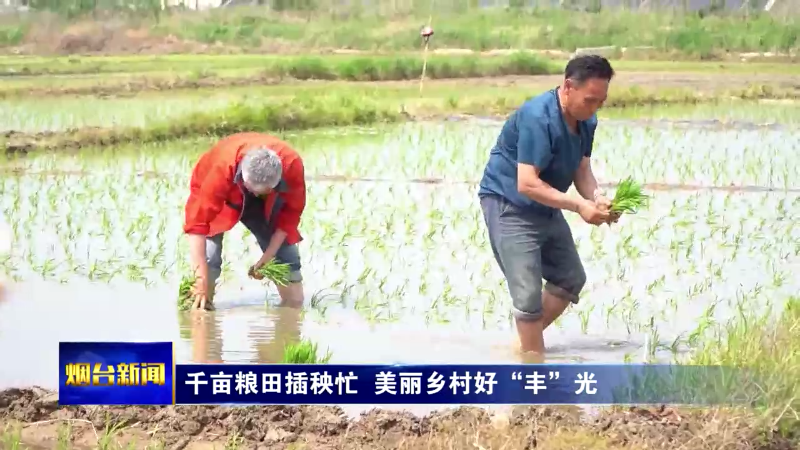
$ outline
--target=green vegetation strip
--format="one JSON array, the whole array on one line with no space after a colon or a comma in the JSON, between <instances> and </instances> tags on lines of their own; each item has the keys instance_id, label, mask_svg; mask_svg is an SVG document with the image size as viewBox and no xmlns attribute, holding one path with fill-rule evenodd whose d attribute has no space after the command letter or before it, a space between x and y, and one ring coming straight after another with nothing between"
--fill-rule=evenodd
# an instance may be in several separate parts
<instances>
[{"instance_id":1,"label":"green vegetation strip","mask_svg":"<svg viewBox=\"0 0 800 450\"><path fill-rule=\"evenodd\" d=\"M383 81L417 80L420 74L422 61L417 54L388 57L379 55L349 56L308 56L216 55L179 55L157 56L40 58L36 57L0 56L0 73L27 74L31 76L7 76L0 87L0 98L60 95L109 95L145 91L167 91L287 83L298 80ZM431 69L425 76L431 80L478 78L490 79L506 75L561 74L565 61L546 59L530 52L521 51L501 56L453 56L435 55L431 57ZM756 76L762 79L770 74L779 75L778 83L793 75L800 75L800 65L775 63L626 61L613 59L613 65L624 79L626 72L663 72L680 73L689 83L706 75ZM68 77L59 75L78 72L83 76ZM96 69L102 73L86 73Z\"/></svg>"},{"instance_id":2,"label":"green vegetation strip","mask_svg":"<svg viewBox=\"0 0 800 450\"><path fill-rule=\"evenodd\" d=\"M360 2L345 5L330 1L298 4L294 7L280 4L283 14L264 7L217 8L201 15L189 12L165 14L158 7L144 10L152 16L148 19L136 18L131 27L150 31L149 35L174 36L180 39L209 44L221 43L246 49L268 49L274 51L296 51L338 48L365 50L414 51L420 48L419 30L433 14L435 33L433 47L462 48L476 50L517 48L573 50L577 48L616 45L626 47L649 46L664 52L675 52L685 57L706 58L725 52L786 52L797 47L800 25L796 15L781 14L779 1L774 15L748 9L747 14L714 14L707 11L683 14L660 11L646 12L623 10L582 11L523 7L523 2L516 2L509 7L483 8L464 2L445 2L448 6L442 6L431 0L419 2L379 2L379 11ZM34 13L23 19L0 26L0 46L20 45L34 35L34 24L42 22ZM80 1L59 2L57 11L70 16L91 11L62 6ZM51 30L66 29L69 23L54 24Z\"/></svg>"},{"instance_id":3,"label":"green vegetation strip","mask_svg":"<svg viewBox=\"0 0 800 450\"><path fill-rule=\"evenodd\" d=\"M188 55L157 57L69 57L60 58L0 57L0 75L34 75L120 73L183 72L197 77L208 76L214 70L243 71L256 69L261 77L286 77L303 80L311 79L328 80L370 81L415 79L420 77L424 59L418 51L416 54L351 56L347 55L307 56L272 56L254 55L213 57ZM506 55L491 57L484 57L480 55L429 55L426 77L441 78L487 77L510 75L533 75L559 73L563 70L562 66L531 52L521 51Z\"/></svg>"}]
</instances>

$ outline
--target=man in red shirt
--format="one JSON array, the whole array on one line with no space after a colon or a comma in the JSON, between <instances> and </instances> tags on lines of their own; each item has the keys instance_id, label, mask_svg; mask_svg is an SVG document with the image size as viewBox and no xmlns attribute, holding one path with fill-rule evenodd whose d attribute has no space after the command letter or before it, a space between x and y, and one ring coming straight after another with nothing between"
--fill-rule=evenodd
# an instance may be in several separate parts
<instances>
[{"instance_id":1,"label":"man in red shirt","mask_svg":"<svg viewBox=\"0 0 800 450\"><path fill-rule=\"evenodd\" d=\"M184 230L188 237L191 262L197 281L193 289L194 309L213 309L213 292L216 281L221 274L223 235L240 222L253 233L263 253L261 258L249 269L249 276L256 279L264 278L255 272L274 257L280 263L288 263L291 269L287 286L277 286L283 305L300 307L304 300L298 243L303 240L299 230L299 222L305 207L306 193L303 162L299 155L286 143L270 135L259 133L238 133L222 139L200 158L193 170L190 183L190 194L186 203Z\"/></svg>"}]
</instances>

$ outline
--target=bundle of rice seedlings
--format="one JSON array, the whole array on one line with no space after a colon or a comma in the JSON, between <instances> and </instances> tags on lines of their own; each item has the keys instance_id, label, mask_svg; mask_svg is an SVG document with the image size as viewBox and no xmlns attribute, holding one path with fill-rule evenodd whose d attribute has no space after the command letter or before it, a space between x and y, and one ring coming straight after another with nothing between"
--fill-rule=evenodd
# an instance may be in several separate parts
<instances>
[{"instance_id":1,"label":"bundle of rice seedlings","mask_svg":"<svg viewBox=\"0 0 800 450\"><path fill-rule=\"evenodd\" d=\"M288 278L290 270L290 265L287 263L278 263L274 257L273 259L256 271L261 275L280 286L286 286L288 283Z\"/></svg>"},{"instance_id":2,"label":"bundle of rice seedlings","mask_svg":"<svg viewBox=\"0 0 800 450\"><path fill-rule=\"evenodd\" d=\"M177 302L179 310L184 311L191 309L194 301L191 290L195 282L195 277L183 276L179 288L178 298Z\"/></svg>"},{"instance_id":3,"label":"bundle of rice seedlings","mask_svg":"<svg viewBox=\"0 0 800 450\"><path fill-rule=\"evenodd\" d=\"M640 208L648 206L649 196L643 193L641 186L630 177L628 177L620 183L616 191L614 198L611 202L611 206L610 210L614 212L635 214Z\"/></svg>"},{"instance_id":4,"label":"bundle of rice seedlings","mask_svg":"<svg viewBox=\"0 0 800 450\"><path fill-rule=\"evenodd\" d=\"M290 343L285 346L282 360L281 362L285 364L326 364L331 358L331 354L329 350L324 357L319 358L317 344L307 340L302 340L297 343Z\"/></svg>"}]
</instances>

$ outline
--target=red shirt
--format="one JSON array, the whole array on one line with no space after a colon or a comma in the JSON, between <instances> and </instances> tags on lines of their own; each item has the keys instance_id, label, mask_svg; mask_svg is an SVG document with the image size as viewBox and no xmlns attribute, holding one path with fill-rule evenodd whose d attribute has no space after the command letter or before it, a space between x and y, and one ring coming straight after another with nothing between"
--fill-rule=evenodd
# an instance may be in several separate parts
<instances>
[{"instance_id":1,"label":"red shirt","mask_svg":"<svg viewBox=\"0 0 800 450\"><path fill-rule=\"evenodd\" d=\"M242 191L235 179L239 163L248 150L259 147L266 147L275 151L282 161L282 182L286 189L276 189L265 198L264 203L265 220L274 221L276 229L281 229L287 233L285 242L290 245L300 242L302 238L299 232L299 223L306 204L306 191L303 162L299 154L286 143L270 134L254 133L238 133L222 139L200 157L191 174L190 193L185 206L185 220L183 229L186 234L198 234L210 237L228 231L234 227L240 218L240 212L230 205L242 206L243 202ZM283 207L274 218L270 217L274 203L279 196L283 199Z\"/></svg>"}]
</instances>

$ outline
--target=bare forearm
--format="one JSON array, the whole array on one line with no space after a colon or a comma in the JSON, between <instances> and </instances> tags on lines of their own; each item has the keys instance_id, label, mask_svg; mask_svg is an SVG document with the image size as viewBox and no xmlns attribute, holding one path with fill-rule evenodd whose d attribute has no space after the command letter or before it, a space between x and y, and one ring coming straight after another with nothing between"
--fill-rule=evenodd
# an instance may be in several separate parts
<instances>
[{"instance_id":1,"label":"bare forearm","mask_svg":"<svg viewBox=\"0 0 800 450\"><path fill-rule=\"evenodd\" d=\"M577 212L580 203L574 198L557 190L541 180L539 180L520 184L519 188L519 192L535 201L550 207Z\"/></svg>"},{"instance_id":2,"label":"bare forearm","mask_svg":"<svg viewBox=\"0 0 800 450\"><path fill-rule=\"evenodd\" d=\"M191 268L197 278L207 278L206 243L206 237L202 235L194 234L187 235L189 248Z\"/></svg>"},{"instance_id":3,"label":"bare forearm","mask_svg":"<svg viewBox=\"0 0 800 450\"><path fill-rule=\"evenodd\" d=\"M269 262L269 260L275 256L280 248L283 244L288 233L280 229L276 229L271 238L267 248L262 256L261 260L258 262L261 264L265 264Z\"/></svg>"},{"instance_id":4,"label":"bare forearm","mask_svg":"<svg viewBox=\"0 0 800 450\"><path fill-rule=\"evenodd\" d=\"M595 192L598 188L598 183L591 170L584 170L575 178L575 188L582 197L588 200L593 200Z\"/></svg>"}]
</instances>

